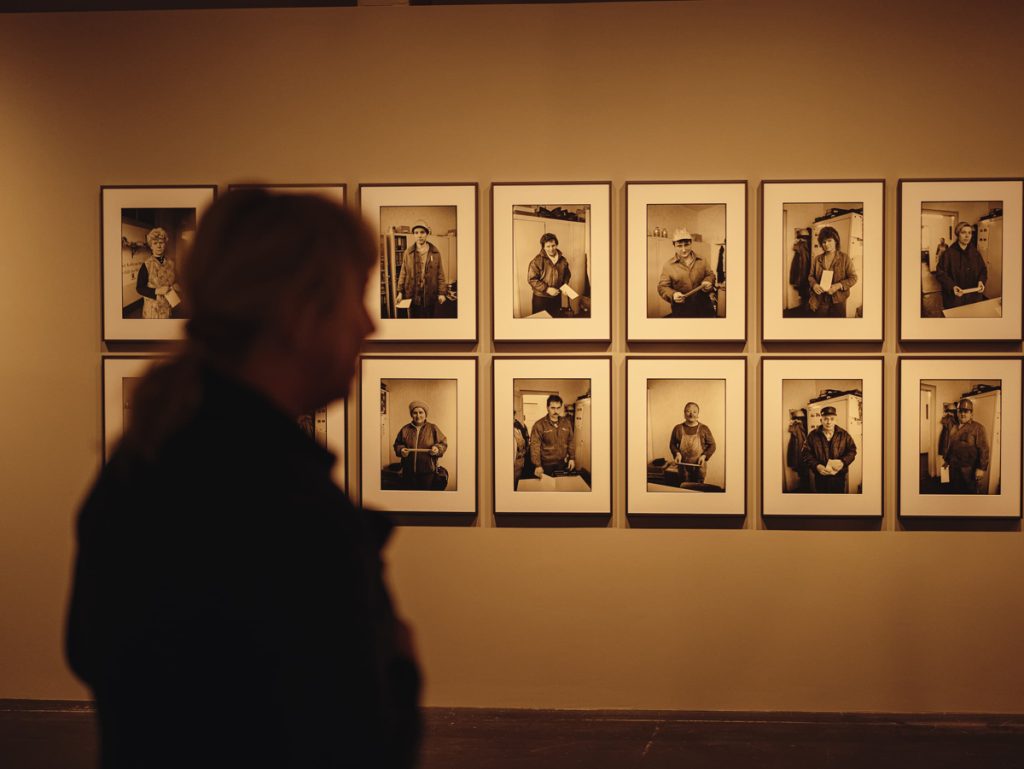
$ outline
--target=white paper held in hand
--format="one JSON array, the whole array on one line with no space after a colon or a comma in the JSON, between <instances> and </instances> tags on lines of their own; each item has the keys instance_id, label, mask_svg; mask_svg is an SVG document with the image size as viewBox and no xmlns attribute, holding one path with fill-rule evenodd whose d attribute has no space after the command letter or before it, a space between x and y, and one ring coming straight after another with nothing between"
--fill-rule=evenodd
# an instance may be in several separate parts
<instances>
[{"instance_id":1,"label":"white paper held in hand","mask_svg":"<svg viewBox=\"0 0 1024 769\"><path fill-rule=\"evenodd\" d=\"M834 270L824 270L821 278L819 282L820 287L825 291L829 290L832 284Z\"/></svg>"},{"instance_id":2,"label":"white paper held in hand","mask_svg":"<svg viewBox=\"0 0 1024 769\"><path fill-rule=\"evenodd\" d=\"M579 294L575 290L570 287L568 283L564 283L560 288L561 292L565 295L571 300L578 298Z\"/></svg>"},{"instance_id":3,"label":"white paper held in hand","mask_svg":"<svg viewBox=\"0 0 1024 769\"><path fill-rule=\"evenodd\" d=\"M164 296L166 300L172 309L176 307L181 304L181 299L173 288L170 288Z\"/></svg>"}]
</instances>

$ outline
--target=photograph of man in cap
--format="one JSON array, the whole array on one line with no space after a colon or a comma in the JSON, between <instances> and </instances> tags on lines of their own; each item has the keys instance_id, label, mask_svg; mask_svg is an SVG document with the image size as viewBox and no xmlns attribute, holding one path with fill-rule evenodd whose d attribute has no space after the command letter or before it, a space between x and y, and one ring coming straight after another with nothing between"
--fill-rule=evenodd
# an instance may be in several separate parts
<instances>
[{"instance_id":1,"label":"photograph of man in cap","mask_svg":"<svg viewBox=\"0 0 1024 769\"><path fill-rule=\"evenodd\" d=\"M409 298L412 302L409 309L409 318L434 318L439 305L443 305L447 299L448 286L440 252L435 245L426 239L431 230L425 221L419 220L412 226L413 241L405 251L396 288L396 303Z\"/></svg>"},{"instance_id":2,"label":"photograph of man in cap","mask_svg":"<svg viewBox=\"0 0 1024 769\"><path fill-rule=\"evenodd\" d=\"M675 248L675 255L664 265L657 286L658 294L670 305L671 317L714 317L716 312L709 295L715 285L715 274L705 260L698 256L691 247L693 237L686 228L674 230L672 241Z\"/></svg>"},{"instance_id":3,"label":"photograph of man in cap","mask_svg":"<svg viewBox=\"0 0 1024 769\"><path fill-rule=\"evenodd\" d=\"M810 472L813 484L812 493L830 493L837 494L848 493L848 469L857 455L857 447L852 437L847 431L835 424L837 412L834 406L825 406L821 411L821 425L808 434L802 453L803 462Z\"/></svg>"},{"instance_id":4,"label":"photograph of man in cap","mask_svg":"<svg viewBox=\"0 0 1024 769\"><path fill-rule=\"evenodd\" d=\"M409 410L411 421L400 429L395 439L393 448L395 455L401 458L402 487L412 490L439 490L435 478L438 461L445 453L448 447L446 436L435 424L427 421L429 409L424 401L414 400L409 403Z\"/></svg>"},{"instance_id":5,"label":"photograph of man in cap","mask_svg":"<svg viewBox=\"0 0 1024 769\"><path fill-rule=\"evenodd\" d=\"M708 470L707 463L716 450L716 444L710 429L698 419L700 411L698 404L691 401L684 405L684 422L676 425L673 429L669 443L670 456L678 464L681 482L704 483Z\"/></svg>"},{"instance_id":6,"label":"photograph of man in cap","mask_svg":"<svg viewBox=\"0 0 1024 769\"><path fill-rule=\"evenodd\" d=\"M538 477L571 471L575 469L575 448L573 440L573 429L569 419L562 417L561 412L563 404L562 398L557 394L551 394L547 399L547 415L540 419L533 425L530 436L530 459L535 468L534 474Z\"/></svg>"},{"instance_id":7,"label":"photograph of man in cap","mask_svg":"<svg viewBox=\"0 0 1024 769\"><path fill-rule=\"evenodd\" d=\"M979 494L980 483L988 470L991 454L985 428L981 423L973 420L974 404L969 398L963 398L957 405L957 424L948 430L943 453L943 467L949 469L949 487L941 489L944 493L961 494Z\"/></svg>"},{"instance_id":8,"label":"photograph of man in cap","mask_svg":"<svg viewBox=\"0 0 1024 769\"><path fill-rule=\"evenodd\" d=\"M540 238L541 251L532 259L528 267L527 279L533 293L532 300L532 313L545 311L552 317L560 317L562 308L562 287L568 284L571 277L571 270L567 259L558 247L559 241L555 234L546 231Z\"/></svg>"}]
</instances>

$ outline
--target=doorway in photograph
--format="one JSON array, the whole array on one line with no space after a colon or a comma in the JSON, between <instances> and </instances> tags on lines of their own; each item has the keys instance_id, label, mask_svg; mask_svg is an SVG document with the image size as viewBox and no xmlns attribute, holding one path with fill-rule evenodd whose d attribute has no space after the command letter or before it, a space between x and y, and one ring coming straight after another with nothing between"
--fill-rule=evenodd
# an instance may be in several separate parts
<instances>
[{"instance_id":1,"label":"doorway in photograph","mask_svg":"<svg viewBox=\"0 0 1024 769\"><path fill-rule=\"evenodd\" d=\"M514 491L590 491L592 484L592 407L590 379L513 379L514 441Z\"/></svg>"},{"instance_id":2,"label":"doorway in photograph","mask_svg":"<svg viewBox=\"0 0 1024 769\"><path fill-rule=\"evenodd\" d=\"M1002 383L999 379L977 380L921 379L920 384L920 429L919 446L920 494L976 494L999 495L1001 481Z\"/></svg>"}]
</instances>

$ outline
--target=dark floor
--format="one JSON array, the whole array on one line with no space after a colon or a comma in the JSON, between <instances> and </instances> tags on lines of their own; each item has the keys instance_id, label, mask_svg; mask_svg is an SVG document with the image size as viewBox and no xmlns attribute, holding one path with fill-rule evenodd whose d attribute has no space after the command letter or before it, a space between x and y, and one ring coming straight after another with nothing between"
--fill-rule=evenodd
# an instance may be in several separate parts
<instances>
[{"instance_id":1,"label":"dark floor","mask_svg":"<svg viewBox=\"0 0 1024 769\"><path fill-rule=\"evenodd\" d=\"M688 713L456 710L431 709L426 712L427 731L421 769L630 769L681 768L688 769L916 769L1024 769L1024 716L1002 716ZM0 766L4 769L92 769L95 765L94 713L81 705L0 701Z\"/></svg>"}]
</instances>

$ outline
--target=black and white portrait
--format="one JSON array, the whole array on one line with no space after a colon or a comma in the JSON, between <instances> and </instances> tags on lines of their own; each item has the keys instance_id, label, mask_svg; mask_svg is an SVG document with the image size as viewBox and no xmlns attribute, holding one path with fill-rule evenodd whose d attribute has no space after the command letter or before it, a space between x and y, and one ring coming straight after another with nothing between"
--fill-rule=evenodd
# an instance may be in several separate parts
<instances>
[{"instance_id":1,"label":"black and white portrait","mask_svg":"<svg viewBox=\"0 0 1024 769\"><path fill-rule=\"evenodd\" d=\"M845 318L861 317L863 313L863 288L864 218L862 202L823 202L819 203L784 203L783 208L783 253L789 256L783 263L784 317Z\"/></svg>"},{"instance_id":2,"label":"black and white portrait","mask_svg":"<svg viewBox=\"0 0 1024 769\"><path fill-rule=\"evenodd\" d=\"M921 379L920 384L920 494L1000 494L1000 471L1001 453L1002 383L999 379L977 380Z\"/></svg>"},{"instance_id":3,"label":"black and white portrait","mask_svg":"<svg viewBox=\"0 0 1024 769\"><path fill-rule=\"evenodd\" d=\"M590 204L576 203L516 204L512 209L513 262L511 278L513 282L514 318L546 319L590 317L589 256L591 249Z\"/></svg>"},{"instance_id":4,"label":"black and white portrait","mask_svg":"<svg viewBox=\"0 0 1024 769\"><path fill-rule=\"evenodd\" d=\"M380 433L381 437L380 476L381 489L419 491L458 491L458 393L457 379L385 378L380 380Z\"/></svg>"},{"instance_id":5,"label":"black and white portrait","mask_svg":"<svg viewBox=\"0 0 1024 769\"><path fill-rule=\"evenodd\" d=\"M513 380L513 431L512 459L513 487L516 491L589 491L592 485L592 404L591 383L589 379L517 379Z\"/></svg>"},{"instance_id":6,"label":"black and white portrait","mask_svg":"<svg viewBox=\"0 0 1024 769\"><path fill-rule=\"evenodd\" d=\"M458 250L457 208L453 205L430 206L381 206L379 210L380 275L380 317L392 319L415 319L458 318Z\"/></svg>"},{"instance_id":7,"label":"black and white portrait","mask_svg":"<svg viewBox=\"0 0 1024 769\"><path fill-rule=\"evenodd\" d=\"M657 492L691 491L721 493L726 491L726 379L656 379L647 379L647 473L648 491Z\"/></svg>"},{"instance_id":8,"label":"black and white portrait","mask_svg":"<svg viewBox=\"0 0 1024 769\"><path fill-rule=\"evenodd\" d=\"M194 238L197 217L195 208L122 208L121 213L122 317L126 319L155 319L162 320L184 317L179 277L182 261Z\"/></svg>"},{"instance_id":9,"label":"black and white portrait","mask_svg":"<svg viewBox=\"0 0 1024 769\"><path fill-rule=\"evenodd\" d=\"M920 214L921 240L921 318L1002 318L1003 236L1003 201L928 201L922 203Z\"/></svg>"},{"instance_id":10,"label":"black and white portrait","mask_svg":"<svg viewBox=\"0 0 1024 769\"><path fill-rule=\"evenodd\" d=\"M785 379L782 383L782 416L784 442L783 493L861 494L863 485L863 380Z\"/></svg>"},{"instance_id":11,"label":"black and white portrait","mask_svg":"<svg viewBox=\"0 0 1024 769\"><path fill-rule=\"evenodd\" d=\"M724 318L726 314L724 285L726 281L726 205L719 203L701 204L647 204L647 318Z\"/></svg>"}]
</instances>

